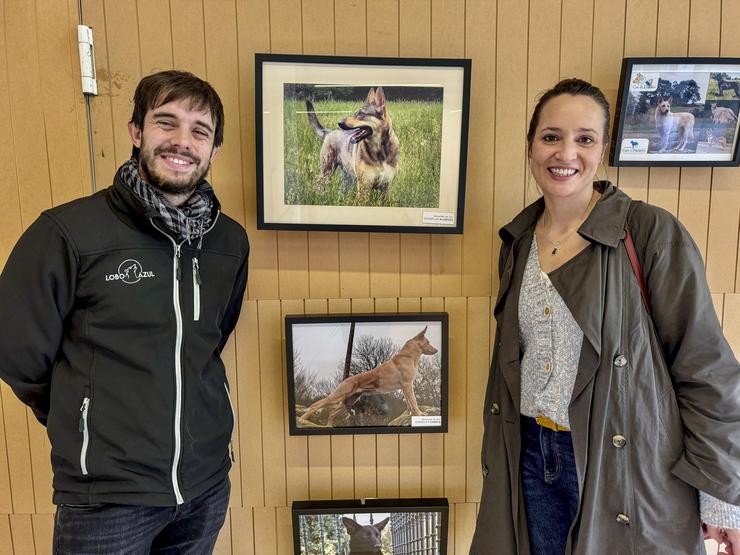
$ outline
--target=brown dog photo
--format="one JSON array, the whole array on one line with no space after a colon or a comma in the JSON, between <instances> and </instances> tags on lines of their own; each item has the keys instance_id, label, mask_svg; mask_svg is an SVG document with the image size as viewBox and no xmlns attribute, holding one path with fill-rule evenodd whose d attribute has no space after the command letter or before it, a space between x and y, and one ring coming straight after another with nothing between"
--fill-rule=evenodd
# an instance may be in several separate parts
<instances>
[{"instance_id":1,"label":"brown dog photo","mask_svg":"<svg viewBox=\"0 0 740 555\"><path fill-rule=\"evenodd\" d=\"M293 323L290 329L291 351L289 355L289 396L296 430L310 430L377 427L426 428L440 428L442 423L445 377L446 353L442 352L444 346L442 321L432 320L381 321L348 321Z\"/></svg>"}]
</instances>

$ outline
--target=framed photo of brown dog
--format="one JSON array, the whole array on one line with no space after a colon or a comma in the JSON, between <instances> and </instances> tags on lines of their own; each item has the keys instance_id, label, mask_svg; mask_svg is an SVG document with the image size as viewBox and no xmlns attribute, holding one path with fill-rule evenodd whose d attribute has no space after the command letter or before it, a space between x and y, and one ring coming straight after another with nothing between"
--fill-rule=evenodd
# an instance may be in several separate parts
<instances>
[{"instance_id":1,"label":"framed photo of brown dog","mask_svg":"<svg viewBox=\"0 0 740 555\"><path fill-rule=\"evenodd\" d=\"M615 117L615 137L611 144L610 164L616 166L740 166L739 118L740 108L740 58L664 58L625 58L622 65L620 90Z\"/></svg>"},{"instance_id":2,"label":"framed photo of brown dog","mask_svg":"<svg viewBox=\"0 0 740 555\"><path fill-rule=\"evenodd\" d=\"M294 551L295 555L310 555L326 553L357 555L389 555L405 553L443 555L447 553L449 504L446 498L403 499L378 499L294 501L292 505L292 520Z\"/></svg>"},{"instance_id":3,"label":"framed photo of brown dog","mask_svg":"<svg viewBox=\"0 0 740 555\"><path fill-rule=\"evenodd\" d=\"M462 233L463 227L471 60L465 59L382 58L255 54L256 106L257 227L261 229L446 233Z\"/></svg>"},{"instance_id":4,"label":"framed photo of brown dog","mask_svg":"<svg viewBox=\"0 0 740 555\"><path fill-rule=\"evenodd\" d=\"M446 432L448 424L447 403L448 320L446 312L387 314L310 315L287 315L285 321L289 423L290 435Z\"/></svg>"}]
</instances>

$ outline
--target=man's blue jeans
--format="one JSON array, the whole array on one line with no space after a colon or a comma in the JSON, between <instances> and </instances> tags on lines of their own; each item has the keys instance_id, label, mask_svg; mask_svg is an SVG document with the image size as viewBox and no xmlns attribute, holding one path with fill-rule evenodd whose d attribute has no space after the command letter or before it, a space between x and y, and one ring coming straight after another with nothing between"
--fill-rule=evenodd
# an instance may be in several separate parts
<instances>
[{"instance_id":1,"label":"man's blue jeans","mask_svg":"<svg viewBox=\"0 0 740 555\"><path fill-rule=\"evenodd\" d=\"M570 432L556 432L538 425L533 418L523 417L522 433L523 447L521 466L521 478L530 544L532 555L564 555L570 527L577 513L579 498L577 474Z\"/></svg>"},{"instance_id":2,"label":"man's blue jeans","mask_svg":"<svg viewBox=\"0 0 740 555\"><path fill-rule=\"evenodd\" d=\"M230 492L230 482L227 478L208 491L191 501L175 507L153 507L107 504L76 505L62 504L58 506L55 518L53 551L55 555L141 555L150 553L179 555L184 554L200 555L212 553L219 532L224 523Z\"/></svg>"}]
</instances>

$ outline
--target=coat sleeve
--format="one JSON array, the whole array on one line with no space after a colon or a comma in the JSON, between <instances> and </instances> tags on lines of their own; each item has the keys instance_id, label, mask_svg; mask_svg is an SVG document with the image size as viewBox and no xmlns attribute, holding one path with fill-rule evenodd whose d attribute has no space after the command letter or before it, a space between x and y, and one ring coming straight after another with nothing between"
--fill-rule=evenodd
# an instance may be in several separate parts
<instances>
[{"instance_id":1,"label":"coat sleeve","mask_svg":"<svg viewBox=\"0 0 740 555\"><path fill-rule=\"evenodd\" d=\"M740 505L740 366L723 333L714 308L705 275L704 265L697 247L684 227L668 213L654 221L654 231L647 243L644 270L652 306L652 317L672 379L684 430L684 452L673 468L673 474L698 489L734 505Z\"/></svg>"},{"instance_id":2,"label":"coat sleeve","mask_svg":"<svg viewBox=\"0 0 740 555\"><path fill-rule=\"evenodd\" d=\"M222 351L229 337L236 325L241 309L242 303L246 288L248 272L249 243L245 236L246 245L245 254L236 277L229 302L220 325L221 339L218 350Z\"/></svg>"},{"instance_id":3,"label":"coat sleeve","mask_svg":"<svg viewBox=\"0 0 740 555\"><path fill-rule=\"evenodd\" d=\"M39 421L45 426L49 410L51 376L64 331L64 322L74 303L77 268L77 255L61 230L49 215L42 214L23 234L12 251L0 277L0 321L5 323L3 332L0 336L0 378L8 384L21 401L30 407Z\"/></svg>"}]
</instances>

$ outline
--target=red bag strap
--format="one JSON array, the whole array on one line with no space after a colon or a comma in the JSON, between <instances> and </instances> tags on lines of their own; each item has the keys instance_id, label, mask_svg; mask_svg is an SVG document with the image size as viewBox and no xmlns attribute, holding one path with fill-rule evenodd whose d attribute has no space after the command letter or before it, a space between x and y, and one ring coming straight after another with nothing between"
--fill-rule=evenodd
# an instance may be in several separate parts
<instances>
[{"instance_id":1,"label":"red bag strap","mask_svg":"<svg viewBox=\"0 0 740 555\"><path fill-rule=\"evenodd\" d=\"M633 271L637 279L640 288L641 294L647 310L650 315L651 313L651 308L650 301L644 277L631 234L625 222L624 229L626 233L624 239L624 243L630 262Z\"/></svg>"}]
</instances>

